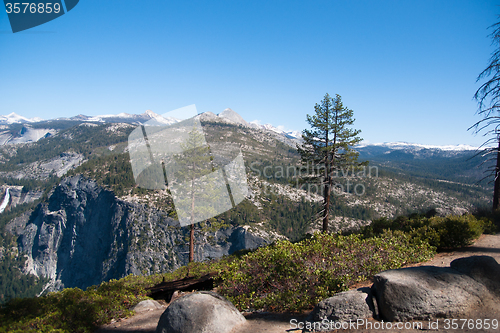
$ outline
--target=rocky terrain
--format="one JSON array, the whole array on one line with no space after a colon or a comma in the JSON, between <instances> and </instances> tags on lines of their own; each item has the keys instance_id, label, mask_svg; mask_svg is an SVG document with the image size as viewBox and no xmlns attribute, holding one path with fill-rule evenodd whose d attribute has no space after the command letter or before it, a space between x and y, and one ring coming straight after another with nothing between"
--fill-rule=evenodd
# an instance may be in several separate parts
<instances>
[{"instance_id":1,"label":"rocky terrain","mask_svg":"<svg viewBox=\"0 0 500 333\"><path fill-rule=\"evenodd\" d=\"M5 208L10 207L14 207L21 204L33 202L41 198L44 192L36 190L23 191L23 186L7 185L2 185L0 188L0 197L2 201L2 205L5 204Z\"/></svg>"},{"instance_id":2,"label":"rocky terrain","mask_svg":"<svg viewBox=\"0 0 500 333\"><path fill-rule=\"evenodd\" d=\"M167 216L164 212L138 204L126 202L115 197L113 193L98 186L94 181L77 176L66 179L54 189L47 202L40 205L30 214L24 214L9 223L8 229L19 235L19 251L27 256L26 272L39 276L50 277L50 282L46 290L58 290L64 287L78 287L83 289L107 280L120 278L129 274L150 274L171 270L187 263L186 229L179 226L178 221ZM256 248L270 242L271 237L264 238L253 234L244 228L231 226L224 229L201 235L196 238L196 260L201 261L210 258L218 258L242 249Z\"/></svg>"},{"instance_id":3,"label":"rocky terrain","mask_svg":"<svg viewBox=\"0 0 500 333\"><path fill-rule=\"evenodd\" d=\"M0 224L5 233L0 232L0 253L25 259L23 272L49 278L46 290L55 290L65 287L84 287L130 274L150 274L174 269L187 262L187 228L181 228L174 218L170 194L165 190L143 190L136 185L131 170L127 141L129 135L137 126L151 121L165 125L179 121L147 111L140 115L121 114L92 117L81 115L75 117L43 121L11 115L2 120L3 143L0 147L0 198L5 210L0 216L11 216ZM314 217L322 200L320 188L298 184L296 174L300 159L294 147L300 142L298 133L284 132L272 126L248 123L232 110L226 109L218 115L209 112L199 115L208 143L223 152L231 145L241 148L246 168L249 189L247 199L231 210L217 217L217 221L227 225L224 229L208 231L198 226L195 260L215 258L243 249L256 247L279 238L297 239L319 228ZM475 184L477 174L466 171L481 164L481 160L470 160L471 152L459 147L455 150L405 145L396 147L371 145L360 147L361 158L370 159L370 168L361 172L341 172L336 180L337 188L333 197L331 231L354 229L380 216L388 217L434 209L445 215L449 213L460 214L490 203L489 187Z\"/></svg>"},{"instance_id":4,"label":"rocky terrain","mask_svg":"<svg viewBox=\"0 0 500 333\"><path fill-rule=\"evenodd\" d=\"M242 333L246 332L267 333L302 332L298 327L298 323L304 323L314 318L317 313L313 311L309 313L296 314L254 313L244 313L247 322L234 328L230 333ZM457 251L440 253L428 262L410 265L414 267L422 266L443 268L445 272L449 270L450 263L457 259L475 256L488 256L494 258L497 267L500 260L500 235L483 235L471 246ZM159 321L166 308L164 305L162 308L139 309L133 317L108 324L99 329L97 333L114 332L127 332L131 333L146 332L155 332ZM424 331L435 332L450 332L445 327L445 319L472 318L476 320L486 318L493 319L497 317L498 311L498 304L487 303L485 298L483 306L474 309L464 317L460 317L456 314L451 317L439 317L437 326L431 327L431 323L435 323L437 319L425 320L420 319L403 321L410 325L414 322L423 324ZM328 332L353 332L376 333L384 330L372 328L377 324L381 326L381 319L377 320L370 318L364 320L360 328L331 330ZM492 330L476 327L472 329L457 327L453 332L491 332ZM393 327L391 331L408 333L421 332L423 329L397 329ZM354 302L344 303L339 308L355 310L356 306ZM370 280L358 285L354 290L359 287L364 287L363 291L373 284ZM361 302L366 306L366 293ZM323 310L332 312L332 308L324 308ZM362 310L356 310L360 313L364 313L364 305ZM354 298L359 294L364 293L354 292ZM423 299L415 297L416 301ZM372 326L366 329L365 325ZM465 287L470 289L471 285ZM404 286L409 285L404 282ZM476 287L481 289L481 285ZM372 313L368 313L369 318ZM352 290L349 295L353 294Z\"/></svg>"}]
</instances>

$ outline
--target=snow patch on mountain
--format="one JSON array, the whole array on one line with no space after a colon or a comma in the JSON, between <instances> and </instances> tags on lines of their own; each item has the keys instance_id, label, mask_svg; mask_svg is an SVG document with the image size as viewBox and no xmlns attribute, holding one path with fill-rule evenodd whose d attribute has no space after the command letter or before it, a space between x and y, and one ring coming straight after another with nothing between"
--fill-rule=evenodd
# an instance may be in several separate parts
<instances>
[{"instance_id":1,"label":"snow patch on mountain","mask_svg":"<svg viewBox=\"0 0 500 333\"><path fill-rule=\"evenodd\" d=\"M265 130L284 135L288 138L301 140L302 138L302 133L299 131L290 130L286 131L283 125L276 126L269 124L263 124L263 126L259 120L254 120L249 123L250 127L261 129Z\"/></svg>"},{"instance_id":2,"label":"snow patch on mountain","mask_svg":"<svg viewBox=\"0 0 500 333\"><path fill-rule=\"evenodd\" d=\"M276 127L270 124L263 124L265 125L261 125L261 128L268 130L268 131L272 131L276 133L280 133L280 134L284 132L283 127L283 126Z\"/></svg>"},{"instance_id":3,"label":"snow patch on mountain","mask_svg":"<svg viewBox=\"0 0 500 333\"><path fill-rule=\"evenodd\" d=\"M84 120L92 122L111 123L109 122L116 123L118 122L138 124L151 125L155 125L159 126L170 125L181 120L175 118L169 117L164 117L150 110L146 110L143 114L131 114L125 113L101 115L89 117L82 115L72 118L76 120Z\"/></svg>"},{"instance_id":4,"label":"snow patch on mountain","mask_svg":"<svg viewBox=\"0 0 500 333\"><path fill-rule=\"evenodd\" d=\"M363 143L356 146L356 148L362 148L370 146L376 146L383 147L394 150L410 149L414 150L431 149L436 149L444 151L474 151L480 148L464 144L454 145L432 145L420 144L404 142L385 142L383 143Z\"/></svg>"},{"instance_id":5,"label":"snow patch on mountain","mask_svg":"<svg viewBox=\"0 0 500 333\"><path fill-rule=\"evenodd\" d=\"M287 131L285 132L288 136L298 139L302 139L302 132L298 131Z\"/></svg>"},{"instance_id":6,"label":"snow patch on mountain","mask_svg":"<svg viewBox=\"0 0 500 333\"><path fill-rule=\"evenodd\" d=\"M16 113L13 112L5 116L4 115L0 115L0 124L5 124L24 123L30 123L42 121L44 119L37 117L31 118L27 118L16 114Z\"/></svg>"},{"instance_id":7,"label":"snow patch on mountain","mask_svg":"<svg viewBox=\"0 0 500 333\"><path fill-rule=\"evenodd\" d=\"M24 125L20 131L13 133L9 130L0 132L0 145L14 144L23 143L35 142L43 138L51 136L57 133L56 129L38 128L33 128L28 125Z\"/></svg>"}]
</instances>

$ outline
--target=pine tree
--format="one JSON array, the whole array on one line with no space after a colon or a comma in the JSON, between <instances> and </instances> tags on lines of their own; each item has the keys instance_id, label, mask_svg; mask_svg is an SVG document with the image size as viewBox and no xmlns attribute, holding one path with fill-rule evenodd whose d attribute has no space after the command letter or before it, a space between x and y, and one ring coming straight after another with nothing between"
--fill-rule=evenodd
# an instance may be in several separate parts
<instances>
[{"instance_id":1,"label":"pine tree","mask_svg":"<svg viewBox=\"0 0 500 333\"><path fill-rule=\"evenodd\" d=\"M354 124L353 111L343 106L341 98L338 94L333 98L327 93L321 103L314 106L315 114L311 115L307 115L307 121L312 129L306 129L302 132L303 144L297 146L299 152L303 163L301 172L305 170L305 174L302 180L319 183L323 189L323 223L322 228L323 232L327 232L330 212L330 200L333 183L333 176L335 171L350 166L358 166L362 164L357 162L358 153L351 148L362 140L358 135L361 130L355 130L349 127Z\"/></svg>"},{"instance_id":2,"label":"pine tree","mask_svg":"<svg viewBox=\"0 0 500 333\"><path fill-rule=\"evenodd\" d=\"M173 159L174 165L165 165L166 169L170 170L168 180L169 184L176 183L181 186L175 186L177 192L176 194L175 203L178 214L180 209L184 219L188 217L190 221L189 246L189 262L194 261L194 247L195 231L210 239L209 234L221 229L229 227L229 224L222 219L217 220L213 217L227 210L230 206L229 198L223 198L225 193L227 196L227 186L224 180L213 177L216 171L213 161L213 157L210 150L210 146L206 143L204 135L196 126L188 133L188 137L179 145L183 153L176 154ZM210 217L200 222L200 216ZM200 223L195 227L196 221Z\"/></svg>"},{"instance_id":3,"label":"pine tree","mask_svg":"<svg viewBox=\"0 0 500 333\"><path fill-rule=\"evenodd\" d=\"M194 235L195 203L197 199L196 195L207 195L207 193L199 193L196 189L195 183L197 179L213 171L212 160L209 147L205 142L203 134L195 128L190 132L186 141L180 144L183 151L181 154L177 154L174 158L178 169L175 174L176 178L176 181L184 183L188 188L189 197L182 200L189 200L191 207L190 211L191 217L189 243L189 262L194 261Z\"/></svg>"}]
</instances>

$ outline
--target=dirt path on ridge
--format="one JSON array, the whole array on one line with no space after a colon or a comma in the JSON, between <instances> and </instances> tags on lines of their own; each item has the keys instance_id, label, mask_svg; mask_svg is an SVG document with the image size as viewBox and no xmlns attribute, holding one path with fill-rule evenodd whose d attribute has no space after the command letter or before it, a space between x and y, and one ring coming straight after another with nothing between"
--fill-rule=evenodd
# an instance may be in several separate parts
<instances>
[{"instance_id":1,"label":"dirt path on ridge","mask_svg":"<svg viewBox=\"0 0 500 333\"><path fill-rule=\"evenodd\" d=\"M298 333L302 332L289 322L294 319L300 322L305 320L307 313L302 315L263 313L244 313L247 319L246 323L234 329L231 333ZM430 265L444 267L449 267L450 262L459 258L477 255L487 255L495 258L498 263L500 263L500 234L495 235L482 235L472 246L452 252L446 252L437 254L434 258L426 262L415 264L410 266ZM115 322L102 327L95 333L105 333L109 332L118 333L154 333L156 328L157 323L164 309L161 309L137 314L130 318ZM423 322L423 329L397 330L399 329L377 329L365 330L367 329L338 330L330 331L337 333L363 333L398 332L402 333L431 332L448 332L441 328L437 330L428 327L428 322ZM484 318L497 319L500 323L500 303L497 309L492 309L487 312L480 310L473 319ZM458 333L465 332L500 332L500 327L496 330L454 330L452 331ZM371 286L370 281L362 285ZM375 320L368 320L374 324L378 321ZM443 319L440 319L440 325L443 326Z\"/></svg>"}]
</instances>

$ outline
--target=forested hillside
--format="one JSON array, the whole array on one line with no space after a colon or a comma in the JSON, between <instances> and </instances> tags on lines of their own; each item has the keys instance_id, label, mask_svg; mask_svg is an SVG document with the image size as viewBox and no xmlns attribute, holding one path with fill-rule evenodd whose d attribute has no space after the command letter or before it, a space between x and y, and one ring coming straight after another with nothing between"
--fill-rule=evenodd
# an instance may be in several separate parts
<instances>
[{"instance_id":1,"label":"forested hillside","mask_svg":"<svg viewBox=\"0 0 500 333\"><path fill-rule=\"evenodd\" d=\"M19 251L24 228L34 223L35 213L48 205L48 199L54 192L54 188L71 177L82 176L113 194L118 202L135 214L145 208L148 212L157 211L169 218L175 218L175 208L168 190L150 190L138 187L134 179L127 146L128 136L136 125L124 123L94 123L76 119L30 124L34 128L52 128L52 134L35 142L0 146L0 200L9 186L23 186L18 198L11 199L6 211L0 214L0 301L15 297L31 296L41 292L47 277L26 275L26 258ZM486 182L476 184L484 170L481 157L472 157L470 152L441 153L435 150L395 151L368 146L360 149L362 159L369 161L369 168L360 173L347 171L335 178L336 188L331 207L331 225L333 231L350 230L367 224L374 219L437 209L444 213L462 213L490 205L490 188ZM303 238L306 233L316 229L322 198L320 189L298 182L299 157L293 139L263 129L224 121L201 118L207 144L221 149L228 144L239 146L243 154L250 194L236 207L214 218L211 223L235 227L243 226L250 234L264 237L287 238L293 241ZM141 258L140 251L151 251L149 244L160 231L146 217L144 221L133 224L137 235L127 246L135 251L134 257ZM206 242L211 236L199 226L199 242ZM22 125L16 124L11 128L13 134L22 135ZM144 271L161 269L156 262L144 267ZM171 249L161 249L155 244L154 250L172 253ZM186 234L179 228L179 234Z\"/></svg>"}]
</instances>

